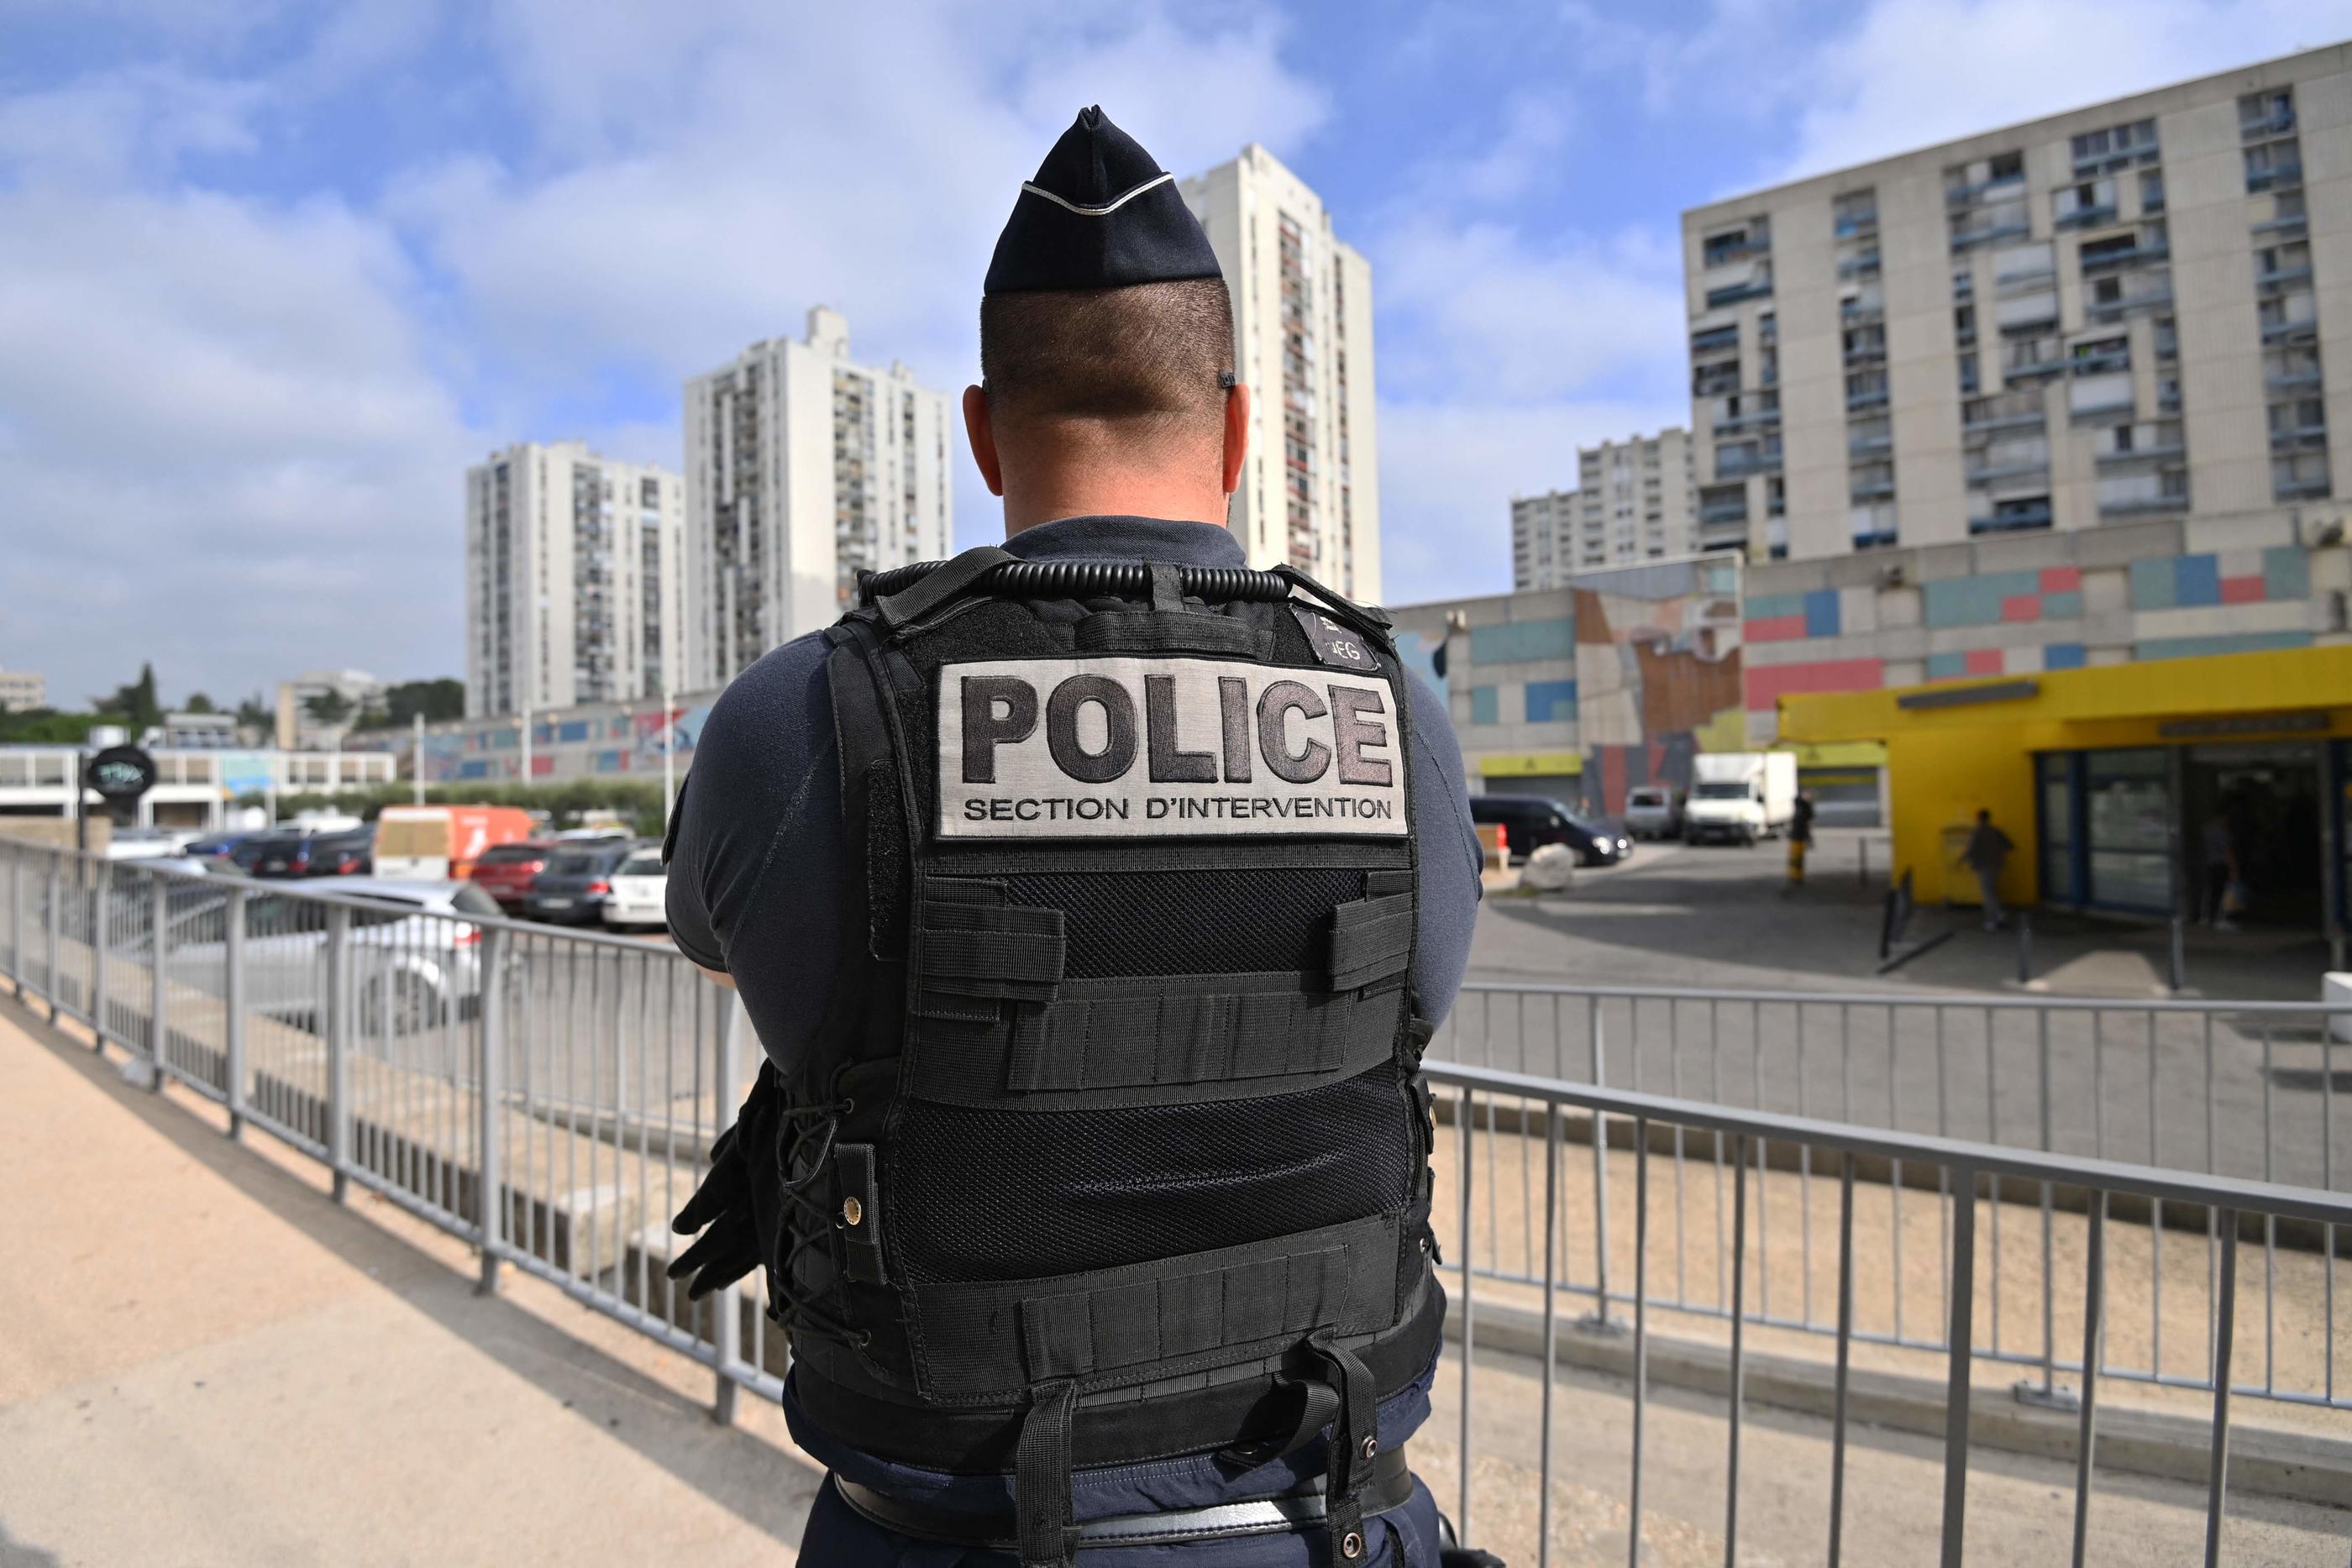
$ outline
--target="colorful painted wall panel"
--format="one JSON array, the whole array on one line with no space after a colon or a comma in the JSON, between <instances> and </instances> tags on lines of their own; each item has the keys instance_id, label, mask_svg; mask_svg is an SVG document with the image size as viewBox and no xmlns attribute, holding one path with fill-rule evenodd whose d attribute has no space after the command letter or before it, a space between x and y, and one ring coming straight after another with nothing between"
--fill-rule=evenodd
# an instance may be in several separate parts
<instances>
[{"instance_id":1,"label":"colorful painted wall panel","mask_svg":"<svg viewBox=\"0 0 2352 1568\"><path fill-rule=\"evenodd\" d=\"M1627 788L1654 781L1688 784L1692 756L1723 735L1722 715L1740 713L1742 611L1736 590L1737 570L1714 562L1677 562L1586 576L1573 587L1576 665L1574 710L1587 762L1583 775L1586 809L1610 815L1622 810ZM1801 597L1791 612L1800 622L1825 612ZM1833 626L1837 601L1832 594L1825 613Z\"/></svg>"}]
</instances>

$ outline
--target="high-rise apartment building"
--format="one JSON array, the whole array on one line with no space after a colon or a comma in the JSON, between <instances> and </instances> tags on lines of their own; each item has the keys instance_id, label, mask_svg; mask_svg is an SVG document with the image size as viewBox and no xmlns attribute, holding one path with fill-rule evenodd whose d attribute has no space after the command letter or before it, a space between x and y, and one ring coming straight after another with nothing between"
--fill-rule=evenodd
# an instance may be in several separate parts
<instances>
[{"instance_id":1,"label":"high-rise apartment building","mask_svg":"<svg viewBox=\"0 0 2352 1568\"><path fill-rule=\"evenodd\" d=\"M467 476L467 713L480 716L635 698L685 685L679 656L682 628L677 566L683 531L682 486L678 475L663 468L604 460L578 442L516 444L468 469Z\"/></svg>"},{"instance_id":2,"label":"high-rise apartment building","mask_svg":"<svg viewBox=\"0 0 2352 1568\"><path fill-rule=\"evenodd\" d=\"M1560 587L1576 571L1685 555L1696 549L1695 478L1689 437L1681 428L1670 428L1653 437L1636 437L1580 449L1578 487L1512 501L1514 583L1521 591Z\"/></svg>"},{"instance_id":3,"label":"high-rise apartment building","mask_svg":"<svg viewBox=\"0 0 2352 1568\"><path fill-rule=\"evenodd\" d=\"M835 310L811 309L805 342L779 338L751 344L726 367L691 380L685 388L687 612L692 685L715 688L786 639L832 624L854 598L857 572L949 556L952 533L949 454L953 436L947 397L917 385L902 363L877 370L851 361L847 322Z\"/></svg>"},{"instance_id":4,"label":"high-rise apartment building","mask_svg":"<svg viewBox=\"0 0 2352 1568\"><path fill-rule=\"evenodd\" d=\"M1261 147L1252 143L1236 159L1180 183L1181 192L1210 237L1233 298L1238 375L1254 392L1251 451L1229 521L1254 566L1289 563L1347 596L1374 601L1381 595L1370 269L1363 256L1336 237L1328 214L1318 193Z\"/></svg>"},{"instance_id":5,"label":"high-rise apartment building","mask_svg":"<svg viewBox=\"0 0 2352 1568\"><path fill-rule=\"evenodd\" d=\"M1693 209L1684 222L1702 547L1745 546L1754 559L1807 559L2137 520L2235 516L2325 499L2352 479L2352 352L2327 346L2352 324L2352 47L2337 45Z\"/></svg>"}]
</instances>

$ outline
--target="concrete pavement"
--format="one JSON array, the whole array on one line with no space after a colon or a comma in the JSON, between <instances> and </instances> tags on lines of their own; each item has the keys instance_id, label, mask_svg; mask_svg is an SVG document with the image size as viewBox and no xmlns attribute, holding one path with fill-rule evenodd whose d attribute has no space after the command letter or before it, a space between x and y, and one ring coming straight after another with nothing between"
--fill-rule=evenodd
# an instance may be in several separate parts
<instances>
[{"instance_id":1,"label":"concrete pavement","mask_svg":"<svg viewBox=\"0 0 2352 1568\"><path fill-rule=\"evenodd\" d=\"M115 1071L8 1002L0 1009L0 1564L563 1563L646 1554L713 1565L791 1563L818 1472L784 1437L780 1412L747 1400L733 1429L709 1421L709 1375L512 1270L499 1297L477 1297L465 1247L363 1196L339 1210L318 1177L258 1134L232 1145L208 1106L128 1088Z\"/></svg>"}]
</instances>

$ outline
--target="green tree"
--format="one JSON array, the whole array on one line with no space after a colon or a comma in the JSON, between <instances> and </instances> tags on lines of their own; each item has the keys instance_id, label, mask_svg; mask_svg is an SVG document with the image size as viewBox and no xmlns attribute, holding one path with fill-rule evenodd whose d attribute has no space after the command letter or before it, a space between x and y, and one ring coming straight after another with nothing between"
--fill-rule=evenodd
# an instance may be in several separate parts
<instances>
[{"instance_id":1,"label":"green tree","mask_svg":"<svg viewBox=\"0 0 2352 1568\"><path fill-rule=\"evenodd\" d=\"M383 706L364 715L356 727L363 729L408 727L420 715L428 724L464 717L465 691L463 680L446 677L393 684L384 690Z\"/></svg>"},{"instance_id":2,"label":"green tree","mask_svg":"<svg viewBox=\"0 0 2352 1568\"><path fill-rule=\"evenodd\" d=\"M270 729L275 724L275 712L264 704L262 694L257 692L239 703L236 711L236 719L240 726L247 726L265 730Z\"/></svg>"},{"instance_id":3,"label":"green tree","mask_svg":"<svg viewBox=\"0 0 2352 1568\"><path fill-rule=\"evenodd\" d=\"M327 726L340 725L352 716L354 706L350 698L338 690L331 688L310 695L304 702L304 711L315 721Z\"/></svg>"},{"instance_id":4,"label":"green tree","mask_svg":"<svg viewBox=\"0 0 2352 1568\"><path fill-rule=\"evenodd\" d=\"M109 697L93 701L93 706L100 714L117 718L136 737L146 729L161 723L163 715L152 663L143 663L137 681L120 687Z\"/></svg>"},{"instance_id":5,"label":"green tree","mask_svg":"<svg viewBox=\"0 0 2352 1568\"><path fill-rule=\"evenodd\" d=\"M205 693L198 691L191 694L183 706L184 711L193 714L212 714L218 711L213 700Z\"/></svg>"}]
</instances>

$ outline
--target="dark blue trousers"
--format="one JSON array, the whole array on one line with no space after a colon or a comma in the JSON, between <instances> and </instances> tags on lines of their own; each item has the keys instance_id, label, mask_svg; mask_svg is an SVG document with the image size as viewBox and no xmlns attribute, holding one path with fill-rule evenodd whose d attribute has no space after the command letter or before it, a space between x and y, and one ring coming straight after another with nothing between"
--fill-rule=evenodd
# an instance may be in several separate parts
<instances>
[{"instance_id":1,"label":"dark blue trousers","mask_svg":"<svg viewBox=\"0 0 2352 1568\"><path fill-rule=\"evenodd\" d=\"M1018 1568L1015 1554L911 1539L871 1522L844 1503L828 1479L817 1495L799 1552L802 1568ZM1135 1545L1081 1551L1076 1558L1078 1568L1330 1568L1331 1553L1320 1531L1172 1545ZM1367 1521L1366 1536L1373 1548L1363 1568L1438 1568L1437 1508L1426 1487L1416 1481L1413 1495L1402 1508Z\"/></svg>"}]
</instances>

